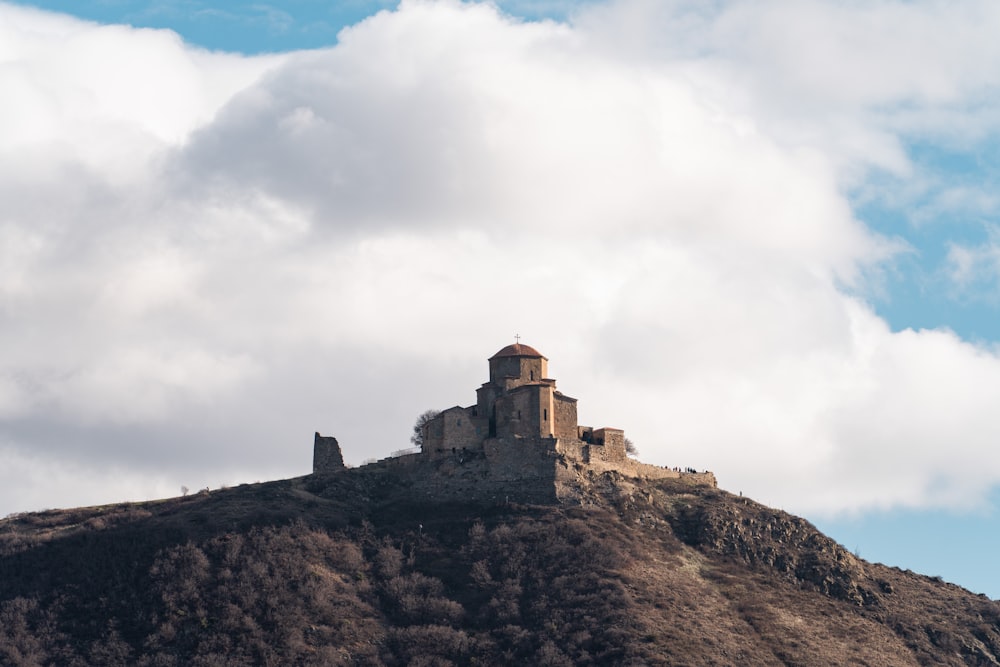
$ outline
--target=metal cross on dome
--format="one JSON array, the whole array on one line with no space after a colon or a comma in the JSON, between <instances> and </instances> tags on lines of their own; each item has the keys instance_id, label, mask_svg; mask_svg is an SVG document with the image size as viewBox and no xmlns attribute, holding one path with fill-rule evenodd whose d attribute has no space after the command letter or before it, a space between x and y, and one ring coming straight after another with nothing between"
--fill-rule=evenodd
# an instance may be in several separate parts
<instances>
[{"instance_id":1,"label":"metal cross on dome","mask_svg":"<svg viewBox=\"0 0 1000 667\"><path fill-rule=\"evenodd\" d=\"M519 344L520 337L522 337L518 334L515 334L515 344Z\"/></svg>"}]
</instances>

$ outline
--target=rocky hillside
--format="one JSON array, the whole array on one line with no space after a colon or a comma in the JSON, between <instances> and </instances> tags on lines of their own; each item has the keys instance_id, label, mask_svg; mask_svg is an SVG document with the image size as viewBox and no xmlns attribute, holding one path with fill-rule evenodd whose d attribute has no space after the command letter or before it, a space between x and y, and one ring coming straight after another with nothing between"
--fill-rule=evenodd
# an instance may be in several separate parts
<instances>
[{"instance_id":1,"label":"rocky hillside","mask_svg":"<svg viewBox=\"0 0 1000 667\"><path fill-rule=\"evenodd\" d=\"M580 476L572 503L555 506L450 504L414 504L391 477L358 472L251 485L163 501L18 515L0 522L0 665L449 665L997 665L1000 654L1000 604L940 580L861 561L801 519L716 489L684 486L668 480L639 484L612 473Z\"/></svg>"}]
</instances>

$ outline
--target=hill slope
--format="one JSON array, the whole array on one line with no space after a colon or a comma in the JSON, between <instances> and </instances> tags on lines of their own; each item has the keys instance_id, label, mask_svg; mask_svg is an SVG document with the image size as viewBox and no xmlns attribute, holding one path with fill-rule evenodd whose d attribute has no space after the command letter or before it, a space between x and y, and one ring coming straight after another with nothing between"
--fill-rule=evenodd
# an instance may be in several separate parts
<instances>
[{"instance_id":1,"label":"hill slope","mask_svg":"<svg viewBox=\"0 0 1000 667\"><path fill-rule=\"evenodd\" d=\"M576 505L551 506L450 504L415 505L389 476L358 472L264 483L163 501L18 515L0 522L0 663L13 665L80 664L196 665L283 664L445 665L450 664L631 665L1000 665L1000 604L941 581L860 560L798 518L715 489L691 487L664 481L637 483L610 472L581 479Z\"/></svg>"}]
</instances>

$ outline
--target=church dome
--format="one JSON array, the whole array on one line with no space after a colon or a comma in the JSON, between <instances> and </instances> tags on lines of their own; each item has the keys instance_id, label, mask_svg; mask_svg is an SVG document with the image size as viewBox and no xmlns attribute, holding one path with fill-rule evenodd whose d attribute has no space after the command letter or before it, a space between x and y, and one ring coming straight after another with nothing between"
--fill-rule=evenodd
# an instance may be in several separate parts
<instances>
[{"instance_id":1,"label":"church dome","mask_svg":"<svg viewBox=\"0 0 1000 667\"><path fill-rule=\"evenodd\" d=\"M493 355L490 359L505 357L522 357L545 358L542 354L535 349L525 344L516 343L506 346Z\"/></svg>"}]
</instances>

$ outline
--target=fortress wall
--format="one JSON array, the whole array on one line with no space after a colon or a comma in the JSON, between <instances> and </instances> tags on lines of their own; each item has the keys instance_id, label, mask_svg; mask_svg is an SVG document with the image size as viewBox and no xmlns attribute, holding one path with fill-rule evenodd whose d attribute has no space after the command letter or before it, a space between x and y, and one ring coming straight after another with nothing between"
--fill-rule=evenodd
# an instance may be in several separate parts
<instances>
[{"instance_id":1,"label":"fortress wall","mask_svg":"<svg viewBox=\"0 0 1000 667\"><path fill-rule=\"evenodd\" d=\"M590 443L585 448L585 460L588 462L608 462L608 458L604 446L598 443Z\"/></svg>"},{"instance_id":2,"label":"fortress wall","mask_svg":"<svg viewBox=\"0 0 1000 667\"><path fill-rule=\"evenodd\" d=\"M432 460L417 453L388 458L346 472L357 474L389 474L408 491L413 500L431 502L477 502L486 504L525 503L549 504L557 502L579 470L588 469L596 473L614 471L629 477L652 479L672 478L693 485L717 486L713 473L686 473L629 460L614 462L592 460L589 464L573 454L586 444L574 442L565 443L550 439L528 441L512 438L487 440L482 451L459 451Z\"/></svg>"},{"instance_id":3,"label":"fortress wall","mask_svg":"<svg viewBox=\"0 0 1000 667\"><path fill-rule=\"evenodd\" d=\"M557 453L557 440L547 439L494 438L484 441L483 446L484 456L491 467L490 476L500 480L513 481L524 478L550 478L552 462Z\"/></svg>"},{"instance_id":4,"label":"fortress wall","mask_svg":"<svg viewBox=\"0 0 1000 667\"><path fill-rule=\"evenodd\" d=\"M680 478L682 473L670 469L643 463L627 458L623 460L609 461L591 456L589 467L596 472L617 471L627 476L646 479ZM592 454L595 449L602 449L599 447L591 449Z\"/></svg>"},{"instance_id":5,"label":"fortress wall","mask_svg":"<svg viewBox=\"0 0 1000 667\"><path fill-rule=\"evenodd\" d=\"M550 503L555 501L555 458L529 453L514 447L500 447L490 452L459 452L431 460L414 455L381 460L361 469L372 472L384 471L393 475L406 486L414 499L439 502L456 501L473 501L494 504L510 502Z\"/></svg>"},{"instance_id":6,"label":"fortress wall","mask_svg":"<svg viewBox=\"0 0 1000 667\"><path fill-rule=\"evenodd\" d=\"M446 502L450 501L495 504L512 502L548 504L558 502L565 494L580 471L586 469L598 474L613 471L629 477L644 479L675 479L692 485L717 487L713 473L689 473L642 463L626 457L609 456L606 446L575 439L509 437L487 438L473 447L438 452L431 456L424 452L390 457L347 472L358 474L388 474L417 501ZM320 436L317 432L314 447L314 474L346 470L336 438ZM466 421L471 413L456 408L448 414L458 428L469 428L466 424L458 424L459 419ZM605 443L609 434L619 437L623 448L622 430L604 429Z\"/></svg>"},{"instance_id":7,"label":"fortress wall","mask_svg":"<svg viewBox=\"0 0 1000 667\"><path fill-rule=\"evenodd\" d=\"M629 458L619 461L606 461L592 458L587 467L596 472L615 471L627 476L645 479L675 479L698 486L706 486L717 487L717 482L713 473L709 472L694 473L680 472L672 469L639 462Z\"/></svg>"},{"instance_id":8,"label":"fortress wall","mask_svg":"<svg viewBox=\"0 0 1000 667\"><path fill-rule=\"evenodd\" d=\"M556 451L572 459L584 462L588 461L588 453L589 445L575 438L568 439L559 439L556 445Z\"/></svg>"},{"instance_id":9,"label":"fortress wall","mask_svg":"<svg viewBox=\"0 0 1000 667\"><path fill-rule=\"evenodd\" d=\"M414 454L385 458L362 467L373 470L379 469L397 474L412 481L421 476L442 476L441 487L452 485L453 478L471 475L483 480L485 487L491 484L510 485L526 480L530 486L553 479L554 465L564 458L564 466L577 462L598 473L612 471L631 477L646 479L677 479L696 485L718 486L713 472L690 473L644 463L629 458L619 461L610 461L594 458L587 462L580 452L594 446L576 441L541 440L543 447L539 448L539 442L519 439L490 439L485 442L483 451L461 450L433 459ZM433 481L421 480L421 486L435 486Z\"/></svg>"},{"instance_id":10,"label":"fortress wall","mask_svg":"<svg viewBox=\"0 0 1000 667\"><path fill-rule=\"evenodd\" d=\"M424 457L420 454L406 454L404 455L384 458L372 463L362 466L362 468L381 468L401 473L416 468Z\"/></svg>"}]
</instances>

